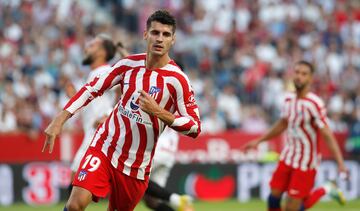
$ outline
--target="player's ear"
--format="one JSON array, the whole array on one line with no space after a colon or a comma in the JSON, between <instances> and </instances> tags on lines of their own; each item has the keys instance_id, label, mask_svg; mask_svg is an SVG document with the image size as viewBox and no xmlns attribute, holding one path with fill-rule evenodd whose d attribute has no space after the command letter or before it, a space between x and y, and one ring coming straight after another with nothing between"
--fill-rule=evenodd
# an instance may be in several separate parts
<instances>
[{"instance_id":1,"label":"player's ear","mask_svg":"<svg viewBox=\"0 0 360 211\"><path fill-rule=\"evenodd\" d=\"M146 40L148 36L148 34L147 30L144 30L143 35L143 39Z\"/></svg>"},{"instance_id":2,"label":"player's ear","mask_svg":"<svg viewBox=\"0 0 360 211\"><path fill-rule=\"evenodd\" d=\"M174 33L172 37L173 37L171 43L171 45L175 45L174 44L176 40L176 34Z\"/></svg>"}]
</instances>

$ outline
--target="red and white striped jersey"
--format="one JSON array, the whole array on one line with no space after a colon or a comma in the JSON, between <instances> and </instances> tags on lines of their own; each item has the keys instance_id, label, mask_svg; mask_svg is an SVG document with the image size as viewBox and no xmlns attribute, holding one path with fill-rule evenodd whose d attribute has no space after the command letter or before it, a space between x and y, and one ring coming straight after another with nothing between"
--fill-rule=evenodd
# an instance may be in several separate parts
<instances>
[{"instance_id":1,"label":"red and white striped jersey","mask_svg":"<svg viewBox=\"0 0 360 211\"><path fill-rule=\"evenodd\" d=\"M295 93L290 93L286 95L284 105L281 112L281 118L287 119L288 123L286 134L286 140L285 147L280 156L280 160L284 162L288 165L305 171L306 170L315 168L318 164L320 160L318 145L319 128L320 129L327 125L327 121L326 110L323 102L318 96L310 92L303 98L298 98Z\"/></svg>"},{"instance_id":2,"label":"red and white striped jersey","mask_svg":"<svg viewBox=\"0 0 360 211\"><path fill-rule=\"evenodd\" d=\"M87 104L96 97L102 95L104 91L118 84L120 85L122 94L119 101L115 106L112 112L105 122L99 127L94 136L90 149L100 150L106 155L111 162L113 166L127 175L140 179L148 179L150 172L151 164L158 137L164 129L165 125L161 120L154 116L149 115L140 109L138 104L139 90L144 90L152 96L161 107L172 113L177 112L175 120L170 127L177 131L194 138L200 133L200 121L198 107L194 98L194 94L189 82L188 78L172 60L164 67L152 70L146 69L145 64L146 54L132 55L117 62L108 74L103 74L81 88L81 89L68 103L64 108L72 114Z\"/></svg>"}]
</instances>

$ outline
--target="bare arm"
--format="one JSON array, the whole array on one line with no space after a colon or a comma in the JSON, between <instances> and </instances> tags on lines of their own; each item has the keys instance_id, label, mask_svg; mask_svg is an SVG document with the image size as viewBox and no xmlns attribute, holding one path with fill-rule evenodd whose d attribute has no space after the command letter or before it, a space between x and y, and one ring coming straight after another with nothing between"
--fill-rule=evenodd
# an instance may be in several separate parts
<instances>
[{"instance_id":1,"label":"bare arm","mask_svg":"<svg viewBox=\"0 0 360 211\"><path fill-rule=\"evenodd\" d=\"M338 145L336 140L333 134L330 129L326 126L322 128L321 127L320 131L324 138L326 142L326 143L334 156L336 161L338 165L339 173L346 173L347 171L347 170L344 164L344 160Z\"/></svg>"},{"instance_id":2,"label":"bare arm","mask_svg":"<svg viewBox=\"0 0 360 211\"><path fill-rule=\"evenodd\" d=\"M281 134L287 128L288 124L287 119L283 118L281 118L262 136L252 141L245 145L245 149L255 148L256 147L262 142L268 140Z\"/></svg>"},{"instance_id":3,"label":"bare arm","mask_svg":"<svg viewBox=\"0 0 360 211\"><path fill-rule=\"evenodd\" d=\"M122 58L123 56L123 58L128 56L130 55L128 51L126 49L122 42L119 42L115 45L117 46L117 50L121 56Z\"/></svg>"},{"instance_id":4,"label":"bare arm","mask_svg":"<svg viewBox=\"0 0 360 211\"><path fill-rule=\"evenodd\" d=\"M167 125L172 125L175 119L175 115L164 109L160 107L159 107L160 109L154 112L155 117L156 116L160 119Z\"/></svg>"},{"instance_id":5,"label":"bare arm","mask_svg":"<svg viewBox=\"0 0 360 211\"><path fill-rule=\"evenodd\" d=\"M45 130L46 137L44 145L42 151L43 153L49 146L49 153L53 152L54 142L56 138L60 133L65 122L71 117L71 113L65 110L63 110L55 117Z\"/></svg>"},{"instance_id":6,"label":"bare arm","mask_svg":"<svg viewBox=\"0 0 360 211\"><path fill-rule=\"evenodd\" d=\"M64 89L67 96L68 97L70 98L76 94L76 90L73 84L69 81L70 82L66 82L65 85Z\"/></svg>"}]
</instances>

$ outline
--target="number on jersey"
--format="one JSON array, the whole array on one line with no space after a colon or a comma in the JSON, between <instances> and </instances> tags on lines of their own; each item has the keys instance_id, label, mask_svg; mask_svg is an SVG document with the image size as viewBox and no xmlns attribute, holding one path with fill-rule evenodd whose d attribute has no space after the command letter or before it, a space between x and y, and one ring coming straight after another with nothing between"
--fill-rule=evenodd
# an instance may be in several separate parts
<instances>
[{"instance_id":1,"label":"number on jersey","mask_svg":"<svg viewBox=\"0 0 360 211\"><path fill-rule=\"evenodd\" d=\"M85 161L81 168L83 169L87 168L88 164L90 167L89 166L88 171L92 172L96 170L97 170L100 165L101 161L99 158L94 156L90 154L91 155L86 156Z\"/></svg>"}]
</instances>

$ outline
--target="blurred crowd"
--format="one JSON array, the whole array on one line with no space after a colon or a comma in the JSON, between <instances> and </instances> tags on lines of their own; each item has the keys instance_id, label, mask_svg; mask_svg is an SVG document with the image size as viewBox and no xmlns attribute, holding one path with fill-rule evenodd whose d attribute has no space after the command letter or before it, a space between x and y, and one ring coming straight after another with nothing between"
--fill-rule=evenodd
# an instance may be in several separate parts
<instances>
[{"instance_id":1,"label":"blurred crowd","mask_svg":"<svg viewBox=\"0 0 360 211\"><path fill-rule=\"evenodd\" d=\"M326 103L330 125L335 132L347 132L351 135L360 137L360 1L354 0L186 0L61 0L0 0L0 132L22 131L33 133L43 130L51 119L64 105L68 98L64 93L64 84L70 81L80 87L89 71L88 67L81 66L85 42L100 32L104 32L111 35L115 41L122 41L130 52L139 53L145 50L142 35L148 15L160 8L166 8L176 16L178 23L176 34L176 43L171 53L173 57L189 76L196 94L201 113L204 133L215 133L231 129L239 129L254 133L263 132L278 116L284 92L294 90L291 81L293 63L302 59L312 62L316 68L313 91L322 97ZM80 123L75 117L68 129L78 130Z\"/></svg>"}]
</instances>

